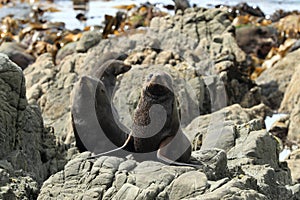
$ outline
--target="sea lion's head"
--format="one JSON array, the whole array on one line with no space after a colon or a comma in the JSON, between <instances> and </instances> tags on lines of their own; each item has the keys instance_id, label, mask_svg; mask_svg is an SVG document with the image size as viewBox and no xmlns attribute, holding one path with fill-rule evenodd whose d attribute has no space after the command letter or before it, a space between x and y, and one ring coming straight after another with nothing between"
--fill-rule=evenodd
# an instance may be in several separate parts
<instances>
[{"instance_id":1,"label":"sea lion's head","mask_svg":"<svg viewBox=\"0 0 300 200\"><path fill-rule=\"evenodd\" d=\"M163 71L159 72L154 72L148 75L143 86L142 95L151 99L155 101L162 101L166 99L167 98L172 97L174 96L173 85L172 79L170 75L165 72L161 72Z\"/></svg>"},{"instance_id":2,"label":"sea lion's head","mask_svg":"<svg viewBox=\"0 0 300 200\"><path fill-rule=\"evenodd\" d=\"M118 60L110 60L106 61L103 65L105 69L105 73L108 74L112 75L117 76L120 74L124 73L130 70L131 68L131 66L126 64L122 61Z\"/></svg>"}]
</instances>

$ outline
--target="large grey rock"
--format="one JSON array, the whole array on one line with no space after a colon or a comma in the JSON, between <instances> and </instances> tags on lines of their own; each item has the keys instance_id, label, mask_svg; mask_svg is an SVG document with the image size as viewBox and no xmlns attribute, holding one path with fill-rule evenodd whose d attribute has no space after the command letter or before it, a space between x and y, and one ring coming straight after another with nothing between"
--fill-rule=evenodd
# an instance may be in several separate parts
<instances>
[{"instance_id":1,"label":"large grey rock","mask_svg":"<svg viewBox=\"0 0 300 200\"><path fill-rule=\"evenodd\" d=\"M291 174L293 182L295 183L299 183L300 181L300 151L299 149L294 151L293 151L287 160L286 160L288 164L288 166L291 170Z\"/></svg>"},{"instance_id":2,"label":"large grey rock","mask_svg":"<svg viewBox=\"0 0 300 200\"><path fill-rule=\"evenodd\" d=\"M84 32L82 36L78 42L77 41L76 50L78 52L85 52L89 49L97 44L98 44L102 37L102 34L100 32L96 31L87 31L89 32Z\"/></svg>"},{"instance_id":3,"label":"large grey rock","mask_svg":"<svg viewBox=\"0 0 300 200\"><path fill-rule=\"evenodd\" d=\"M300 131L299 127L300 119L300 104L299 102L300 98L300 94L299 87L297 87L300 83L299 79L300 73L300 65L297 65L297 67L295 67L295 71L292 77L284 95L279 111L285 113L289 113L290 115L290 121L288 134L288 138L292 140L294 140L298 142L300 141Z\"/></svg>"},{"instance_id":4,"label":"large grey rock","mask_svg":"<svg viewBox=\"0 0 300 200\"><path fill-rule=\"evenodd\" d=\"M279 199L283 196L286 198L292 198L292 190L286 189L285 185L291 185L292 181L290 172L285 163L279 163L278 141L265 130L260 130L261 126L256 119L250 122L237 127L239 134L239 136L236 141L236 145L228 153L228 167L230 172L236 174L240 169L244 175L245 174L256 179L258 187L263 194L270 198Z\"/></svg>"},{"instance_id":5,"label":"large grey rock","mask_svg":"<svg viewBox=\"0 0 300 200\"><path fill-rule=\"evenodd\" d=\"M255 179L254 179L248 176L245 176L241 178L235 178L220 185L219 187L215 188L212 189L211 192L205 194L201 196L199 196L195 198L189 198L189 200L204 199L210 200L219 199L255 199L268 200L267 196L264 195L257 191L256 190L257 184L256 186Z\"/></svg>"},{"instance_id":6,"label":"large grey rock","mask_svg":"<svg viewBox=\"0 0 300 200\"><path fill-rule=\"evenodd\" d=\"M270 68L266 70L256 79L256 83L262 88L262 94L265 98L265 101L266 105L267 105L273 109L278 109L280 106L281 102L283 99L284 95L293 75L295 72L297 68L298 64L297 60L300 54L300 50L299 50L289 53L271 68Z\"/></svg>"},{"instance_id":7,"label":"large grey rock","mask_svg":"<svg viewBox=\"0 0 300 200\"><path fill-rule=\"evenodd\" d=\"M56 146L55 136L48 129L44 127L40 109L35 105L29 105L26 98L25 79L21 69L17 65L10 61L8 57L0 53L0 85L1 89L0 100L0 119L1 123L0 136L0 169L1 173L0 190L3 198L14 198L29 199L36 198L40 184L51 174L60 170L65 163L64 152L64 146Z\"/></svg>"},{"instance_id":8,"label":"large grey rock","mask_svg":"<svg viewBox=\"0 0 300 200\"><path fill-rule=\"evenodd\" d=\"M136 161L113 157L102 157L97 160L93 160L89 161L85 160L89 153L83 153L76 158L68 163L65 167L64 171L58 173L50 177L44 184L38 199L51 198L52 195L53 199L62 198L78 198L82 196L82 194L93 193L88 195L94 199L103 198L101 199L121 198L125 199L144 198L151 199L160 195L165 195L164 189L177 177L193 169L189 167L184 167L178 168L164 165L160 163L146 161L139 164ZM87 191L80 183L87 185L89 189ZM199 178L206 175L199 173ZM64 175L65 179L61 179Z\"/></svg>"},{"instance_id":9,"label":"large grey rock","mask_svg":"<svg viewBox=\"0 0 300 200\"><path fill-rule=\"evenodd\" d=\"M193 151L191 156L191 160L201 161L201 167L198 168L198 171L200 171L204 172L209 180L219 180L224 178L228 176L229 174L227 166L227 156L225 151L220 149L212 148L211 149L203 150Z\"/></svg>"},{"instance_id":10,"label":"large grey rock","mask_svg":"<svg viewBox=\"0 0 300 200\"><path fill-rule=\"evenodd\" d=\"M227 151L236 145L236 140L238 136L237 125L240 124L246 123L253 119L259 119L262 121L266 116L271 114L272 112L268 107L263 104L261 104L250 109L244 108L237 104L234 104L211 114L206 115L202 115L196 118L183 130L193 141L193 147L195 150L200 149L219 148ZM265 126L261 121L258 130L263 128Z\"/></svg>"},{"instance_id":11,"label":"large grey rock","mask_svg":"<svg viewBox=\"0 0 300 200\"><path fill-rule=\"evenodd\" d=\"M70 95L75 83L78 78L76 69L79 69L79 65L83 57L80 54L75 57L70 56L70 58L63 61L60 65L56 66L54 64L52 58L50 54L46 53L38 57L36 62L26 69L24 72L26 79L26 86L28 89L28 93L27 95L29 102L36 103L41 107L43 117L45 124L49 126L53 126L55 130L55 134L62 139L66 141L67 133L72 131L71 123L70 108Z\"/></svg>"},{"instance_id":12,"label":"large grey rock","mask_svg":"<svg viewBox=\"0 0 300 200\"><path fill-rule=\"evenodd\" d=\"M55 60L56 64L60 64L60 63L63 59L69 55L71 55L75 53L76 52L76 48L77 42L72 42L68 43L60 49L58 51L55 57Z\"/></svg>"}]
</instances>

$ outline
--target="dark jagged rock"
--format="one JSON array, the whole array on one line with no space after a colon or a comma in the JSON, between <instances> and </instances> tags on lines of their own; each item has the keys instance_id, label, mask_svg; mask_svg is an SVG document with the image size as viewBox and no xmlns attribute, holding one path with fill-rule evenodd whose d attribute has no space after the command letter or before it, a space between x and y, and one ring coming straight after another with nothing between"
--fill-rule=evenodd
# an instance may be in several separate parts
<instances>
[{"instance_id":1,"label":"dark jagged rock","mask_svg":"<svg viewBox=\"0 0 300 200\"><path fill-rule=\"evenodd\" d=\"M10 198L29 199L35 199L37 197L41 183L52 174L62 169L65 163L64 152L65 150L64 145L56 146L55 136L48 129L44 127L40 109L35 105L27 104L25 84L25 79L21 69L6 56L0 53L0 80L1 84L0 107L0 118L1 122L0 137L0 186L0 199Z\"/></svg>"},{"instance_id":2,"label":"dark jagged rock","mask_svg":"<svg viewBox=\"0 0 300 200\"><path fill-rule=\"evenodd\" d=\"M280 107L281 101L282 101L287 88L290 82L292 76L295 72L298 65L297 58L299 57L300 51L299 49L295 51L288 54L282 59L273 66L273 67L266 70L256 79L256 82L261 89L262 91L262 96L264 96L265 101L264 99L265 104L272 108L273 109L277 109Z\"/></svg>"}]
</instances>

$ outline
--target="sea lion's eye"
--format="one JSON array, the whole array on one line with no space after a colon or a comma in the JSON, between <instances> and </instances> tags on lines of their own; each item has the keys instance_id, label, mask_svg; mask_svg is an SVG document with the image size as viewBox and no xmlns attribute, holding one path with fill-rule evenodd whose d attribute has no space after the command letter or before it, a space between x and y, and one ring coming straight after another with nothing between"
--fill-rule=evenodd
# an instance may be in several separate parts
<instances>
[{"instance_id":1,"label":"sea lion's eye","mask_svg":"<svg viewBox=\"0 0 300 200\"><path fill-rule=\"evenodd\" d=\"M153 75L154 74L150 73L147 78L147 81L150 81L153 76Z\"/></svg>"}]
</instances>

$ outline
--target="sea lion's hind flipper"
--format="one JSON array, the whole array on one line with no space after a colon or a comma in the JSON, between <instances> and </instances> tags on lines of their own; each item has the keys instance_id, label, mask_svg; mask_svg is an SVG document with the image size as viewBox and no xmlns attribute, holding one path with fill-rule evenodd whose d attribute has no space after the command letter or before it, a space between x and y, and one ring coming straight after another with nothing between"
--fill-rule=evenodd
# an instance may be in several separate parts
<instances>
[{"instance_id":1,"label":"sea lion's hind flipper","mask_svg":"<svg viewBox=\"0 0 300 200\"><path fill-rule=\"evenodd\" d=\"M124 151L123 150L129 151L132 152L133 150L133 139L131 135L129 135L129 136L126 140L124 144L122 146L115 149L114 149L101 153L88 157L87 159L92 159L97 158L101 156L108 155L116 155L114 156L118 155L120 156L124 155Z\"/></svg>"},{"instance_id":2,"label":"sea lion's hind flipper","mask_svg":"<svg viewBox=\"0 0 300 200\"><path fill-rule=\"evenodd\" d=\"M191 152L191 146L190 142L186 136L182 133L180 129L179 128L179 132L174 136L171 136L166 138L160 143L160 147L157 152L157 158L161 161L168 164L182 166L189 166L198 168L200 166L190 163L189 164Z\"/></svg>"}]
</instances>

